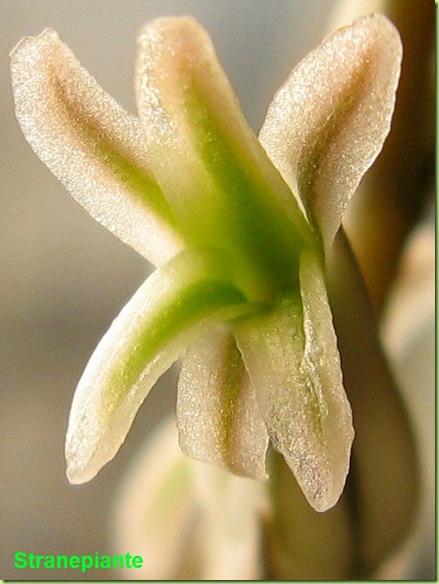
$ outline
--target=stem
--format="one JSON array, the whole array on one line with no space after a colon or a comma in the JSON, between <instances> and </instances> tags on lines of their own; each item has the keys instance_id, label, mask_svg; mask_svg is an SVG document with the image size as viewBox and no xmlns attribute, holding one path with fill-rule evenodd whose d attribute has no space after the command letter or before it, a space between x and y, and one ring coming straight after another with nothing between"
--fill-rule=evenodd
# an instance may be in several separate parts
<instances>
[{"instance_id":1,"label":"stem","mask_svg":"<svg viewBox=\"0 0 439 584\"><path fill-rule=\"evenodd\" d=\"M394 23L401 34L404 50L401 76L391 132L378 159L365 178L348 211L345 223L347 232L364 277L376 314L381 314L398 270L400 256L409 233L418 220L427 194L429 181L433 182L434 164L434 71L433 67L435 22L435 5L428 0L415 2L382 1L379 11L385 13Z\"/></svg>"},{"instance_id":2,"label":"stem","mask_svg":"<svg viewBox=\"0 0 439 584\"><path fill-rule=\"evenodd\" d=\"M362 277L345 234L340 230L327 263L329 291L343 368L344 384L353 409L356 436L353 446L353 462L356 497L360 501L355 510L360 540L360 561L370 574L394 550L400 545L413 523L418 500L418 464L413 433L393 376L378 337L378 328Z\"/></svg>"}]
</instances>

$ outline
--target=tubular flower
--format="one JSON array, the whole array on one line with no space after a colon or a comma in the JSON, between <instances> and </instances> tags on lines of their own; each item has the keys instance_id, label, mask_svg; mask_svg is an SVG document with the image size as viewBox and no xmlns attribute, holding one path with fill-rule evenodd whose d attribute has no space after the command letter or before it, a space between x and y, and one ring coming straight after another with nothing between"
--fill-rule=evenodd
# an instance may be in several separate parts
<instances>
[{"instance_id":1,"label":"tubular flower","mask_svg":"<svg viewBox=\"0 0 439 584\"><path fill-rule=\"evenodd\" d=\"M183 356L177 403L177 424L181 449L192 458L222 466L243 477L265 478L265 459L269 441L283 456L311 506L325 512L338 501L348 473L353 431L351 409L343 387L342 372L326 289L325 260L341 222L342 215L363 174L376 158L389 131L400 67L401 47L397 31L384 16L365 17L331 35L296 67L271 104L258 141L249 127L207 35L193 18L159 18L140 30L135 78L138 118L126 113L82 67L54 31L46 30L39 37L23 39L12 53L12 74L17 116L25 136L37 154L92 216L158 267L128 302L97 346L78 385L71 410L66 441L67 474L72 484L87 481L112 459L123 442L141 404L161 374Z\"/></svg>"}]
</instances>

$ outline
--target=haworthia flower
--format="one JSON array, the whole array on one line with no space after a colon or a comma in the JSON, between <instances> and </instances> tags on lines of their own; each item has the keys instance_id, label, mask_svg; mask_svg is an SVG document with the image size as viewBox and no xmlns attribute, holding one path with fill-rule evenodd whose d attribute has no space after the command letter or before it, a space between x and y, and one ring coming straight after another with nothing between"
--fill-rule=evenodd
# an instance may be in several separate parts
<instances>
[{"instance_id":1,"label":"haworthia flower","mask_svg":"<svg viewBox=\"0 0 439 584\"><path fill-rule=\"evenodd\" d=\"M69 479L74 483L89 480L115 455L147 393L160 375L187 350L179 386L177 421L182 449L192 457L222 466L247 477L264 477L268 439L284 457L311 505L321 512L337 503L348 471L353 432L351 410L343 389L341 368L325 285L324 250L328 251L346 205L359 180L377 154L388 131L399 70L401 50L397 32L383 16L363 18L328 38L295 70L272 104L259 142L247 124L206 32L191 18L161 18L144 27L139 37L135 84L140 121L118 107L95 83L51 30L21 42L12 55L12 73L18 120L35 151L91 214L155 264L165 263L139 289L99 344L78 386L70 416L66 449Z\"/></svg>"}]
</instances>

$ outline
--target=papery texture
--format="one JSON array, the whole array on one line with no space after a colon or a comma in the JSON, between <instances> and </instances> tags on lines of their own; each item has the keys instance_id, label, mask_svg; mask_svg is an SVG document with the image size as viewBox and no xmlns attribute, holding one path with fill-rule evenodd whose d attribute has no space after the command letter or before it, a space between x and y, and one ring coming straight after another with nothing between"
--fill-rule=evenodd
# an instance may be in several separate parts
<instances>
[{"instance_id":1,"label":"papery texture","mask_svg":"<svg viewBox=\"0 0 439 584\"><path fill-rule=\"evenodd\" d=\"M113 458L124 439L142 402L159 377L172 365L190 342L208 326L219 320L224 320L250 310L242 294L225 280L218 257L194 252L183 252L148 278L122 310L100 342L83 373L74 397L67 434L66 447L67 471L71 482L78 483L91 479L105 463Z\"/></svg>"},{"instance_id":2,"label":"papery texture","mask_svg":"<svg viewBox=\"0 0 439 584\"><path fill-rule=\"evenodd\" d=\"M62 43L55 31L48 29L39 36L24 38L12 52L11 65L16 114L26 138L36 153L80 204L97 220L153 263L160 264L174 256L182 247L182 241L177 233L173 214L147 163L148 157L146 139L137 119L125 111L106 93L80 64L69 49Z\"/></svg>"},{"instance_id":3,"label":"papery texture","mask_svg":"<svg viewBox=\"0 0 439 584\"><path fill-rule=\"evenodd\" d=\"M259 478L265 478L265 459L268 446L268 434L258 406L255 391L246 372L245 366L230 328L218 326L207 333L188 348L184 356L178 386L177 409L177 418L180 446L187 455L197 460L213 463L226 468L238 475Z\"/></svg>"},{"instance_id":4,"label":"papery texture","mask_svg":"<svg viewBox=\"0 0 439 584\"><path fill-rule=\"evenodd\" d=\"M150 162L158 181L167 195L188 239L200 245L209 244L226 250L240 262L235 272L241 286L258 300L271 294L273 289L294 285L298 249L312 238L312 234L288 188L245 121L233 91L218 61L209 38L197 22L190 18L166 18L156 20L144 27L139 37L136 70L136 91L139 116L147 134ZM291 266L289 270L284 269L286 256Z\"/></svg>"},{"instance_id":5,"label":"papery texture","mask_svg":"<svg viewBox=\"0 0 439 584\"><path fill-rule=\"evenodd\" d=\"M309 254L301 258L300 272L301 298L286 297L269 312L249 319L236 326L236 337L254 386L273 446L283 454L309 502L317 511L324 511L335 505L342 491L349 467L350 452L353 436L351 409L343 388L340 363L322 271L317 259Z\"/></svg>"},{"instance_id":6,"label":"papery texture","mask_svg":"<svg viewBox=\"0 0 439 584\"><path fill-rule=\"evenodd\" d=\"M260 133L260 139L274 163L295 194L303 201L310 216L319 226L327 250L340 225L343 214L363 175L376 158L389 131L400 67L402 49L398 33L392 24L384 16L376 15L357 20L352 26L341 29L330 36L298 65L274 98Z\"/></svg>"}]
</instances>

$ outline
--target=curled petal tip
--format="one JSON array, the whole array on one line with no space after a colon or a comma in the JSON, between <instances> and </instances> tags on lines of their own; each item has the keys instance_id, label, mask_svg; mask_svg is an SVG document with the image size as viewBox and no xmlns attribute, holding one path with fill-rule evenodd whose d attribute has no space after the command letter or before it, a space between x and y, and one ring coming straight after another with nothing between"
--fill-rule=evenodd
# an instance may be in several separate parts
<instances>
[{"instance_id":1,"label":"curled petal tip","mask_svg":"<svg viewBox=\"0 0 439 584\"><path fill-rule=\"evenodd\" d=\"M68 482L72 485L77 485L85 483L91 480L95 476L84 475L73 466L67 465L66 471L66 475Z\"/></svg>"},{"instance_id":2,"label":"curled petal tip","mask_svg":"<svg viewBox=\"0 0 439 584\"><path fill-rule=\"evenodd\" d=\"M27 36L20 39L13 49L10 51L9 56L12 59L16 58L23 50L27 50L30 46L39 44L43 41L55 41L59 40L59 36L57 32L51 28L47 27L40 34L33 36Z\"/></svg>"},{"instance_id":3,"label":"curled petal tip","mask_svg":"<svg viewBox=\"0 0 439 584\"><path fill-rule=\"evenodd\" d=\"M251 309L240 291L226 280L227 266L220 266L218 255L192 251L186 251L152 274L122 310L100 342L89 361L76 390L71 409L66 440L66 457L69 469L69 476L75 483L89 481L108 462L112 460L123 443L138 410L151 389L161 375L174 363L189 344L208 327L219 321L245 314Z\"/></svg>"},{"instance_id":4,"label":"curled petal tip","mask_svg":"<svg viewBox=\"0 0 439 584\"><path fill-rule=\"evenodd\" d=\"M357 19L353 25L341 29L327 37L319 47L307 55L293 71L284 85L275 96L260 134L261 142L293 191L304 203L310 216L319 227L327 251L339 227L345 210L361 179L379 153L390 128L400 70L402 47L398 32L391 22L380 14Z\"/></svg>"},{"instance_id":5,"label":"curled petal tip","mask_svg":"<svg viewBox=\"0 0 439 584\"><path fill-rule=\"evenodd\" d=\"M96 448L94 448L91 439L88 447L80 444L78 440L78 436L81 432L72 432L69 430L65 445L66 473L66 477L71 485L78 485L86 483L93 479L98 473L102 465L98 462L96 454Z\"/></svg>"},{"instance_id":6,"label":"curled petal tip","mask_svg":"<svg viewBox=\"0 0 439 584\"><path fill-rule=\"evenodd\" d=\"M54 30L47 29L38 36L23 39L11 53L11 73L16 116L26 139L35 152L80 204L97 220L153 263L160 264L176 254L183 246L174 222L172 212L147 163L146 139L137 119L125 111L100 87L96 81L81 65L67 46L63 44Z\"/></svg>"}]
</instances>

